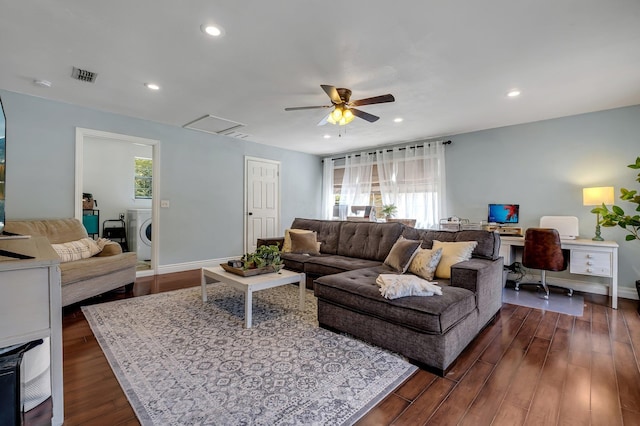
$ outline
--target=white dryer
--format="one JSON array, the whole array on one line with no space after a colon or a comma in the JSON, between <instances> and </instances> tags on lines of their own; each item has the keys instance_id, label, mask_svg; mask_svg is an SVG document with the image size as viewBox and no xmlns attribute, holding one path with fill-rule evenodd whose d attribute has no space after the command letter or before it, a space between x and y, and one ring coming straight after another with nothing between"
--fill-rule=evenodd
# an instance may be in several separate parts
<instances>
[{"instance_id":1,"label":"white dryer","mask_svg":"<svg viewBox=\"0 0 640 426\"><path fill-rule=\"evenodd\" d=\"M152 216L152 209L132 209L127 211L128 233L128 242L131 246L131 251L136 252L139 260L151 260Z\"/></svg>"}]
</instances>

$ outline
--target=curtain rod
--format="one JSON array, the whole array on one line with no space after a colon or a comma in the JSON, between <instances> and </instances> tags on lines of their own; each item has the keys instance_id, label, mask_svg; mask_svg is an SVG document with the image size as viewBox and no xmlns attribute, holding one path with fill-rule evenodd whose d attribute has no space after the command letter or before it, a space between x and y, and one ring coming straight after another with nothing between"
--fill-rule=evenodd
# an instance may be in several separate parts
<instances>
[{"instance_id":1,"label":"curtain rod","mask_svg":"<svg viewBox=\"0 0 640 426\"><path fill-rule=\"evenodd\" d=\"M355 154L351 155L346 155L342 157L331 158L332 161L344 159L347 157L351 156L355 157L359 157L362 155L360 154ZM385 151L383 150L378 150L380 151L376 151L367 153L368 155L372 155L377 153L379 152L381 153ZM443 145L447 145L452 143L452 141L451 140L447 140L442 142ZM420 145L418 145L414 147L408 147L411 148L420 148L424 147L424 144ZM397 150L405 150L408 148L406 147L402 147ZM392 149L387 149L386 152L391 152L394 150ZM428 146L431 143L427 143Z\"/></svg>"}]
</instances>

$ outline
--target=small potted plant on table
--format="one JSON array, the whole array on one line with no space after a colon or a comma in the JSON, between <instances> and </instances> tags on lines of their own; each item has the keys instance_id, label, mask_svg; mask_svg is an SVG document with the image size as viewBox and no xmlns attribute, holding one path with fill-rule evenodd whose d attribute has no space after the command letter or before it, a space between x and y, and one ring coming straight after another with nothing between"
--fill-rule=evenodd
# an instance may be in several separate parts
<instances>
[{"instance_id":1,"label":"small potted plant on table","mask_svg":"<svg viewBox=\"0 0 640 426\"><path fill-rule=\"evenodd\" d=\"M265 245L257 247L256 252L244 254L241 260L243 265L242 270L257 269L265 269L265 271L266 272L271 272L266 269L271 269L274 272L278 272L282 267L279 249L277 245Z\"/></svg>"},{"instance_id":2,"label":"small potted plant on table","mask_svg":"<svg viewBox=\"0 0 640 426\"><path fill-rule=\"evenodd\" d=\"M397 207L393 204L392 204L383 205L381 211L385 216L386 219L390 219L396 215L397 213Z\"/></svg>"}]
</instances>

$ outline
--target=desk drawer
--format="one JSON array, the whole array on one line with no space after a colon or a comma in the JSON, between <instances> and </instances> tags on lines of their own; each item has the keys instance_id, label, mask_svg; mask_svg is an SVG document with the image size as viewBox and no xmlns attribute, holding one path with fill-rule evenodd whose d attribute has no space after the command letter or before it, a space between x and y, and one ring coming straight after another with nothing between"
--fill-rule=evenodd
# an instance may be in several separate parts
<instances>
[{"instance_id":1,"label":"desk drawer","mask_svg":"<svg viewBox=\"0 0 640 426\"><path fill-rule=\"evenodd\" d=\"M612 277L612 254L605 252L596 252L585 250L571 250L570 261L570 273L577 274L590 275L608 277Z\"/></svg>"}]
</instances>

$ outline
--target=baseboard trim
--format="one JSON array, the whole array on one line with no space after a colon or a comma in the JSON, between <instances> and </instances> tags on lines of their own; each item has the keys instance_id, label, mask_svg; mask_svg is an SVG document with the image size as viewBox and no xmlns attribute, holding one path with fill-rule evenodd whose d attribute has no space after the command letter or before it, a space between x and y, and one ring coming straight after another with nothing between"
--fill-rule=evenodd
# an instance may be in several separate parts
<instances>
[{"instance_id":1,"label":"baseboard trim","mask_svg":"<svg viewBox=\"0 0 640 426\"><path fill-rule=\"evenodd\" d=\"M569 287L577 291L588 293L604 295L610 295L609 290L609 285L592 282L582 281L556 277L547 275L547 281L549 284ZM638 295L635 288L625 287L618 285L618 298L623 298L627 299L638 300ZM522 281L523 282L536 282L540 280L540 275L532 274L526 274Z\"/></svg>"},{"instance_id":2,"label":"baseboard trim","mask_svg":"<svg viewBox=\"0 0 640 426\"><path fill-rule=\"evenodd\" d=\"M225 263L230 260L237 259L241 257L240 255L236 256L221 258L181 263L178 264L162 265L158 267L157 274L160 275L172 273L181 272L192 270L200 269L204 267L210 267L218 265L221 263Z\"/></svg>"}]
</instances>

